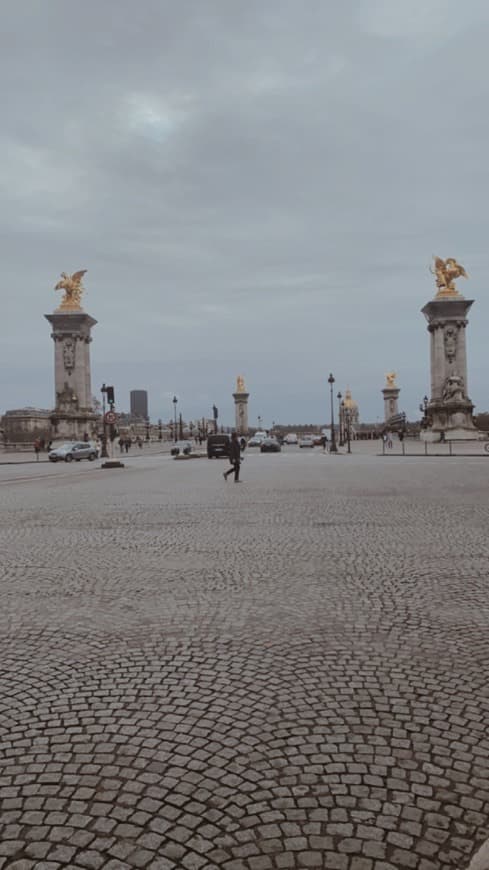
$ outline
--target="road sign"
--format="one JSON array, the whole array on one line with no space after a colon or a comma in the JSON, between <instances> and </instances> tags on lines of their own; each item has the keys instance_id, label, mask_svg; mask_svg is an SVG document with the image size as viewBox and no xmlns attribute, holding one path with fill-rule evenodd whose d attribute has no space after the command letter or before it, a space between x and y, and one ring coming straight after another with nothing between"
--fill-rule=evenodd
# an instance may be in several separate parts
<instances>
[{"instance_id":1,"label":"road sign","mask_svg":"<svg viewBox=\"0 0 489 870\"><path fill-rule=\"evenodd\" d=\"M117 417L115 412L113 411L107 411L105 415L105 422L108 424L113 425L116 421Z\"/></svg>"}]
</instances>

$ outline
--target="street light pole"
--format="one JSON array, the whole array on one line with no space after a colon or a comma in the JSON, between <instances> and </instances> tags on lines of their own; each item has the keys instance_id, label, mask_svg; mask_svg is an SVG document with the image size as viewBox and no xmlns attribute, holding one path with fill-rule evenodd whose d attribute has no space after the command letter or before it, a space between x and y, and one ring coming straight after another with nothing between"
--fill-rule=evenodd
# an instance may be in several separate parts
<instances>
[{"instance_id":1,"label":"street light pole","mask_svg":"<svg viewBox=\"0 0 489 870\"><path fill-rule=\"evenodd\" d=\"M330 394L331 416L331 440L330 453L337 453L337 449L335 433L334 420L334 409L333 390L333 386L335 382L335 379L332 373L330 373L328 380L330 387Z\"/></svg>"},{"instance_id":2,"label":"street light pole","mask_svg":"<svg viewBox=\"0 0 489 870\"><path fill-rule=\"evenodd\" d=\"M338 392L337 396L338 402L338 410L339 432L339 445L340 447L344 445L345 436L344 432L345 428L344 413L344 402L342 402L342 393Z\"/></svg>"},{"instance_id":3,"label":"street light pole","mask_svg":"<svg viewBox=\"0 0 489 870\"><path fill-rule=\"evenodd\" d=\"M347 450L348 454L351 454L351 409L347 408L345 413L346 419L346 430L347 446Z\"/></svg>"},{"instance_id":4,"label":"street light pole","mask_svg":"<svg viewBox=\"0 0 489 870\"><path fill-rule=\"evenodd\" d=\"M174 412L174 442L177 442L177 406L178 400L175 394L173 398Z\"/></svg>"},{"instance_id":5,"label":"street light pole","mask_svg":"<svg viewBox=\"0 0 489 870\"><path fill-rule=\"evenodd\" d=\"M106 395L107 389L105 383L101 386L102 398L103 428L102 443L101 458L108 458L107 445L107 433L105 416L106 410Z\"/></svg>"}]
</instances>

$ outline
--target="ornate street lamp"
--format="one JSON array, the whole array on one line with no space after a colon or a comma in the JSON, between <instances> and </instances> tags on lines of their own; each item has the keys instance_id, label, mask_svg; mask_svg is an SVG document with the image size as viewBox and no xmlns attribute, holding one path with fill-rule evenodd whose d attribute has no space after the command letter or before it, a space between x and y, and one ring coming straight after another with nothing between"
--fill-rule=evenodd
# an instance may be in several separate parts
<instances>
[{"instance_id":1,"label":"ornate street lamp","mask_svg":"<svg viewBox=\"0 0 489 870\"><path fill-rule=\"evenodd\" d=\"M338 402L339 434L339 447L343 446L345 437L344 432L344 402L342 402L342 393L338 392L337 396Z\"/></svg>"},{"instance_id":2,"label":"ornate street lamp","mask_svg":"<svg viewBox=\"0 0 489 870\"><path fill-rule=\"evenodd\" d=\"M346 422L346 430L347 450L348 454L351 454L351 408L346 408L345 411L345 419L344 426Z\"/></svg>"},{"instance_id":3,"label":"ornate street lamp","mask_svg":"<svg viewBox=\"0 0 489 870\"><path fill-rule=\"evenodd\" d=\"M331 436L330 453L337 453L337 449L335 433L334 420L334 413L333 390L333 386L335 382L335 379L332 373L330 373L328 380L330 387L330 394L331 416Z\"/></svg>"},{"instance_id":4,"label":"ornate street lamp","mask_svg":"<svg viewBox=\"0 0 489 870\"><path fill-rule=\"evenodd\" d=\"M176 396L174 395L173 399L174 411L174 442L177 442L178 438L177 437L177 406L178 400Z\"/></svg>"},{"instance_id":5,"label":"ornate street lamp","mask_svg":"<svg viewBox=\"0 0 489 870\"><path fill-rule=\"evenodd\" d=\"M108 458L107 445L107 432L105 416L106 410L106 398L107 388L105 383L101 386L102 398L102 404L103 426L102 445L101 454L101 458Z\"/></svg>"}]
</instances>

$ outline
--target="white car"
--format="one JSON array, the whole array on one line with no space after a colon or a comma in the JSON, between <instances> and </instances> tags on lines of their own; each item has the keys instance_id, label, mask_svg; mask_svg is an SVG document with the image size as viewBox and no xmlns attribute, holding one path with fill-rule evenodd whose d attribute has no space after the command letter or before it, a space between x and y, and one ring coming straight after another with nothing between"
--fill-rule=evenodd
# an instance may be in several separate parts
<instances>
[{"instance_id":1,"label":"white car","mask_svg":"<svg viewBox=\"0 0 489 870\"><path fill-rule=\"evenodd\" d=\"M314 438L311 436L304 436L300 439L299 443L299 447L302 448L313 448L315 444Z\"/></svg>"},{"instance_id":2,"label":"white car","mask_svg":"<svg viewBox=\"0 0 489 870\"><path fill-rule=\"evenodd\" d=\"M58 447L51 450L47 456L51 462L63 461L70 462L74 460L79 461L82 459L87 459L91 461L95 460L98 456L98 450L96 446L93 442L68 442L63 444Z\"/></svg>"},{"instance_id":3,"label":"white car","mask_svg":"<svg viewBox=\"0 0 489 870\"><path fill-rule=\"evenodd\" d=\"M293 445L297 445L298 443L298 437L296 433L289 433L285 436L284 441L285 444Z\"/></svg>"}]
</instances>

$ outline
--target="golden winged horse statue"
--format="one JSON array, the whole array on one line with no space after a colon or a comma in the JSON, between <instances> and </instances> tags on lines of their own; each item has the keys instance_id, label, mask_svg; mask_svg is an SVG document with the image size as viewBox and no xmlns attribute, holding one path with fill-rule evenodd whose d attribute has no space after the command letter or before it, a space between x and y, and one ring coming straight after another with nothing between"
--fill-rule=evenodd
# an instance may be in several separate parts
<instances>
[{"instance_id":1,"label":"golden winged horse statue","mask_svg":"<svg viewBox=\"0 0 489 870\"><path fill-rule=\"evenodd\" d=\"M437 296L455 296L459 295L454 282L456 278L462 277L469 278L463 266L458 263L456 259L451 257L444 260L434 255L435 269L430 268L430 270L436 277L436 285L438 289Z\"/></svg>"},{"instance_id":2,"label":"golden winged horse statue","mask_svg":"<svg viewBox=\"0 0 489 870\"><path fill-rule=\"evenodd\" d=\"M84 289L81 282L83 277L87 270L86 269L75 272L71 276L64 272L61 273L61 280L55 285L55 290L64 290L65 294L58 308L66 310L81 310L81 298Z\"/></svg>"}]
</instances>

